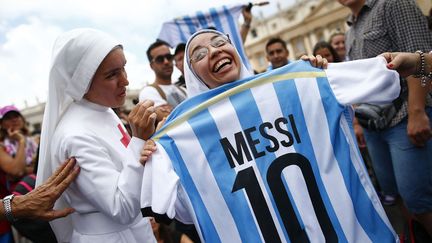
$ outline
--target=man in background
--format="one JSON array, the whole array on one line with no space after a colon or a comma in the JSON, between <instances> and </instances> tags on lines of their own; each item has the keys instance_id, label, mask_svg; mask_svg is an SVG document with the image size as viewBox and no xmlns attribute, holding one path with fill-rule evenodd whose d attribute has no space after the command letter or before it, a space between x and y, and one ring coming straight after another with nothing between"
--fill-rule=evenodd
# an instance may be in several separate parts
<instances>
[{"instance_id":1,"label":"man in background","mask_svg":"<svg viewBox=\"0 0 432 243\"><path fill-rule=\"evenodd\" d=\"M139 94L139 101L148 100L153 100L157 116L157 122L161 121L165 117L169 115L173 108L186 99L186 93L184 89L173 84L171 78L173 71L173 60L174 58L170 51L168 43L158 40L149 46L147 54L151 69L155 72L155 79L154 83L144 87Z\"/></svg>"},{"instance_id":2,"label":"man in background","mask_svg":"<svg viewBox=\"0 0 432 243\"><path fill-rule=\"evenodd\" d=\"M363 125L363 131L378 181L384 193L399 193L408 209L432 236L432 144L431 137L432 99L426 88L421 87L420 81L410 77L401 81L402 90L400 97L393 103L397 106L395 114L384 128L376 129ZM428 51L432 50L432 37L427 25L427 21L414 1L380 0L337 0L352 11L348 21L349 29L346 36L347 57L352 60L374 57L385 52L413 52L417 50ZM358 132L362 129L354 129ZM361 134L355 134L359 138ZM353 126L358 127L359 123Z\"/></svg>"},{"instance_id":3,"label":"man in background","mask_svg":"<svg viewBox=\"0 0 432 243\"><path fill-rule=\"evenodd\" d=\"M175 82L176 85L184 88L186 87L185 83L184 74L184 70L183 66L184 60L184 55L186 43L181 43L177 45L177 46L174 53L174 60L176 68L181 72L181 74L176 83Z\"/></svg>"},{"instance_id":4,"label":"man in background","mask_svg":"<svg viewBox=\"0 0 432 243\"><path fill-rule=\"evenodd\" d=\"M276 37L274 38L269 39L266 45L266 56L267 60L272 64L268 67L268 70L270 70L278 68L288 64L289 62L288 58L289 54L286 44L281 38Z\"/></svg>"}]
</instances>

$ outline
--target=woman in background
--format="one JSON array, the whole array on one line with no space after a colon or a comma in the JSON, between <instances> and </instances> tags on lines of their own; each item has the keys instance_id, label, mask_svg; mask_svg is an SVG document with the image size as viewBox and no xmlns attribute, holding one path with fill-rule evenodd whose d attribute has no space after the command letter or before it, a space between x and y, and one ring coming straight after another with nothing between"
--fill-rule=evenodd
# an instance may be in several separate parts
<instances>
[{"instance_id":1,"label":"woman in background","mask_svg":"<svg viewBox=\"0 0 432 243\"><path fill-rule=\"evenodd\" d=\"M11 105L0 108L0 122L1 126L0 131L0 199L12 193L18 181L29 172L31 173L37 148L37 144L29 136L24 117L15 106ZM4 221L0 221L0 243L12 241L12 232L9 222L2 220Z\"/></svg>"},{"instance_id":2,"label":"woman in background","mask_svg":"<svg viewBox=\"0 0 432 243\"><path fill-rule=\"evenodd\" d=\"M339 60L344 61L346 61L346 55L345 38L345 34L341 32L336 32L330 36L329 42L332 47L334 48L337 53L339 57Z\"/></svg>"},{"instance_id":3,"label":"woman in background","mask_svg":"<svg viewBox=\"0 0 432 243\"><path fill-rule=\"evenodd\" d=\"M336 62L340 62L341 60L339 57L339 56L332 46L328 43L324 41L319 41L314 47L313 51L313 55L315 56L319 55L324 58L330 63Z\"/></svg>"}]
</instances>

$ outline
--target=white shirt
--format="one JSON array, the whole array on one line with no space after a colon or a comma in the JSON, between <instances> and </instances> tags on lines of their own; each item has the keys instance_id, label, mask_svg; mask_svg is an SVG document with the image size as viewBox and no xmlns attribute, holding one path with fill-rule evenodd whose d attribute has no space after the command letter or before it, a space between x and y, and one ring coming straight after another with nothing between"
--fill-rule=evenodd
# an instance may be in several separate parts
<instances>
[{"instance_id":1,"label":"white shirt","mask_svg":"<svg viewBox=\"0 0 432 243\"><path fill-rule=\"evenodd\" d=\"M161 96L155 88L151 86L147 86L142 89L139 95L139 100L140 102L144 100L151 100L154 102L154 106L156 107L162 105L169 104L174 108L184 100L186 99L186 91L181 87L179 87L174 84L169 84L171 85L159 85L159 87L163 90L164 94L165 92L166 100L161 97Z\"/></svg>"}]
</instances>

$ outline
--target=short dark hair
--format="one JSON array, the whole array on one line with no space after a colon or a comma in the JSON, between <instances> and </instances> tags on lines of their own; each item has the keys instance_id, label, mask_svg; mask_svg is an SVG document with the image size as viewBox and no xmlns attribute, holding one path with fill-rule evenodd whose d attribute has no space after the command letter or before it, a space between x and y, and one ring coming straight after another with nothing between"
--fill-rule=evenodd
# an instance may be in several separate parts
<instances>
[{"instance_id":1,"label":"short dark hair","mask_svg":"<svg viewBox=\"0 0 432 243\"><path fill-rule=\"evenodd\" d=\"M176 47L174 54L175 55L176 55L181 52L184 52L185 50L186 44L184 43L179 43Z\"/></svg>"},{"instance_id":2,"label":"short dark hair","mask_svg":"<svg viewBox=\"0 0 432 243\"><path fill-rule=\"evenodd\" d=\"M158 39L156 41L149 46L146 52L149 62L151 62L153 58L150 53L153 49L157 48L157 47L165 45L165 46L170 47L170 45L166 42L162 40Z\"/></svg>"},{"instance_id":3,"label":"short dark hair","mask_svg":"<svg viewBox=\"0 0 432 243\"><path fill-rule=\"evenodd\" d=\"M288 51L286 44L286 42L280 38L278 37L274 37L272 38L271 38L267 41L266 46L266 52L268 48L268 47L273 44L278 43L280 43L286 51L287 49Z\"/></svg>"},{"instance_id":4,"label":"short dark hair","mask_svg":"<svg viewBox=\"0 0 432 243\"><path fill-rule=\"evenodd\" d=\"M321 42L316 43L313 50L313 55L316 56L316 52L320 49L322 49L327 48L333 56L334 62L338 62L342 61L340 60L338 55L334 48L328 42L324 41L319 41Z\"/></svg>"}]
</instances>

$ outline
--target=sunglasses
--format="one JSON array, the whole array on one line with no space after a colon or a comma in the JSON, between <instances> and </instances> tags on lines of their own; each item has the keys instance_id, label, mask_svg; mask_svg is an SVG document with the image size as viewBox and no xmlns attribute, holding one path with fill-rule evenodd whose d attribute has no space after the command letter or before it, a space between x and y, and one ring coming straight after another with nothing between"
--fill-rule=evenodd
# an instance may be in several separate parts
<instances>
[{"instance_id":1,"label":"sunglasses","mask_svg":"<svg viewBox=\"0 0 432 243\"><path fill-rule=\"evenodd\" d=\"M213 46L211 47L217 48L223 46L228 43L230 43L230 40L228 35L218 35L211 39L210 43L208 45L199 47L193 51L192 55L191 53L190 61L193 62L197 62L205 58L209 52L208 46Z\"/></svg>"},{"instance_id":2,"label":"sunglasses","mask_svg":"<svg viewBox=\"0 0 432 243\"><path fill-rule=\"evenodd\" d=\"M170 53L163 55L159 55L154 58L153 58L152 62L154 62L158 64L162 64L165 60L165 58L168 62L172 62L174 58L175 57L171 54Z\"/></svg>"}]
</instances>

